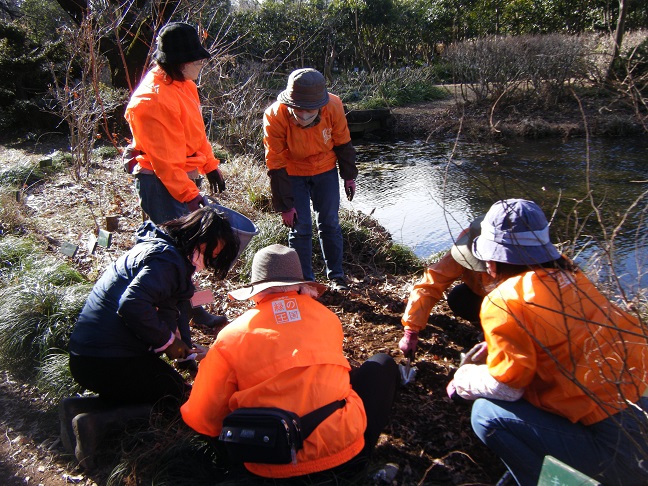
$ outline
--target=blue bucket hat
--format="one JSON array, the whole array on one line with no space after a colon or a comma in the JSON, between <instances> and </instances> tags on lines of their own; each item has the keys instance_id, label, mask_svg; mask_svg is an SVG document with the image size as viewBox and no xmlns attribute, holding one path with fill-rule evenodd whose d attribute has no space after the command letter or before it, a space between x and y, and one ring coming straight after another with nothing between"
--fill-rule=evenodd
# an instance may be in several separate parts
<instances>
[{"instance_id":1,"label":"blue bucket hat","mask_svg":"<svg viewBox=\"0 0 648 486\"><path fill-rule=\"evenodd\" d=\"M500 262L518 265L534 265L544 263L558 259L561 255L550 241L549 232L549 224L542 210L535 202L522 199L508 199L499 201L492 205L481 224L481 234L473 241L472 252L479 260Z\"/></svg>"}]
</instances>

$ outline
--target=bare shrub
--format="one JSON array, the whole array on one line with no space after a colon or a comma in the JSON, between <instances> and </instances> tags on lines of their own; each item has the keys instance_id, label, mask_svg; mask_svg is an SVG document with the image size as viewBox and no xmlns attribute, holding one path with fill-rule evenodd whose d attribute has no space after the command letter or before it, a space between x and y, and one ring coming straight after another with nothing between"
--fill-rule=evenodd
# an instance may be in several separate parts
<instances>
[{"instance_id":1,"label":"bare shrub","mask_svg":"<svg viewBox=\"0 0 648 486\"><path fill-rule=\"evenodd\" d=\"M549 106L566 94L572 84L585 78L587 59L585 46L580 36L571 36L563 34L552 34L541 36L524 36L520 42L525 62L523 70L537 98L543 102L545 106Z\"/></svg>"},{"instance_id":2,"label":"bare shrub","mask_svg":"<svg viewBox=\"0 0 648 486\"><path fill-rule=\"evenodd\" d=\"M471 97L478 102L497 98L505 92L510 92L518 88L520 84L524 79L524 62L518 42L513 38L491 36L483 38L454 44L446 50L446 56L452 66L456 82L461 84L461 92L463 99L467 102Z\"/></svg>"},{"instance_id":3,"label":"bare shrub","mask_svg":"<svg viewBox=\"0 0 648 486\"><path fill-rule=\"evenodd\" d=\"M507 37L489 37L453 44L448 50L446 55L453 67L456 81L461 84L461 90L464 100L468 101L470 93L476 101L497 100L505 95L510 96L521 88L547 106L551 104L566 93L572 83L586 78L588 58L585 41L579 36L572 36L561 34Z\"/></svg>"},{"instance_id":4,"label":"bare shrub","mask_svg":"<svg viewBox=\"0 0 648 486\"><path fill-rule=\"evenodd\" d=\"M105 59L99 55L98 45L100 34L93 24L93 19L90 17L85 19L78 30L65 29L61 33L67 37L73 54L62 79L51 70L54 83L50 90L51 97L49 111L56 113L68 126L70 148L73 158L73 174L77 180L81 177L82 169L89 170L93 148L98 137L100 123L105 122L115 108L123 105L127 94L125 90L117 90L100 82L100 77L105 67Z\"/></svg>"},{"instance_id":5,"label":"bare shrub","mask_svg":"<svg viewBox=\"0 0 648 486\"><path fill-rule=\"evenodd\" d=\"M236 60L224 52L219 56L215 56L215 61L202 76L200 85L201 93L205 100L203 104L203 113L206 117L208 126L217 133L209 134L211 139L216 138L228 149L237 153L254 154L259 158L263 158L262 129L262 115L264 110L273 99L270 95L270 89L268 82L267 66L263 63L248 61L239 64Z\"/></svg>"}]
</instances>

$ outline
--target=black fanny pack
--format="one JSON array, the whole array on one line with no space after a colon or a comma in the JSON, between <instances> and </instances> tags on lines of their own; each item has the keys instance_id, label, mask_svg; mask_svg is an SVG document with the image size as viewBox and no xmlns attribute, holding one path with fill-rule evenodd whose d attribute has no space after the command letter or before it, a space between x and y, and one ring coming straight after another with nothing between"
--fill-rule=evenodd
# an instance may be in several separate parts
<instances>
[{"instance_id":1,"label":"black fanny pack","mask_svg":"<svg viewBox=\"0 0 648 486\"><path fill-rule=\"evenodd\" d=\"M301 417L292 412L277 408L241 408L232 412L225 417L219 439L224 443L231 461L236 462L262 463L269 464L283 464L296 463L296 454L303 446L304 441L320 423L336 410L345 406L346 400L339 400L319 408Z\"/></svg>"}]
</instances>

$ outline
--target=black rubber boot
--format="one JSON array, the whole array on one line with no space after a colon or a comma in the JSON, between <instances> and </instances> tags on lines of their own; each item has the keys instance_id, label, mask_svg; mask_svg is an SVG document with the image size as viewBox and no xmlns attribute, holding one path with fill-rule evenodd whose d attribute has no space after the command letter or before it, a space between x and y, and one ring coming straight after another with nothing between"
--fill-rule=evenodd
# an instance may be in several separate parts
<instances>
[{"instance_id":1,"label":"black rubber boot","mask_svg":"<svg viewBox=\"0 0 648 486\"><path fill-rule=\"evenodd\" d=\"M63 399L59 405L60 435L62 444L67 453L74 454L76 446L76 440L73 429L72 423L74 418L81 413L92 412L103 410L110 408L109 404L98 396L79 396L77 397L71 397Z\"/></svg>"},{"instance_id":2,"label":"black rubber boot","mask_svg":"<svg viewBox=\"0 0 648 486\"><path fill-rule=\"evenodd\" d=\"M110 434L121 433L125 430L127 426L136 422L144 424L149 422L152 407L148 405L134 405L100 411L83 413L77 415L72 421L72 425L76 441L75 456L80 465L87 470L93 470L97 465L97 455L105 438Z\"/></svg>"}]
</instances>

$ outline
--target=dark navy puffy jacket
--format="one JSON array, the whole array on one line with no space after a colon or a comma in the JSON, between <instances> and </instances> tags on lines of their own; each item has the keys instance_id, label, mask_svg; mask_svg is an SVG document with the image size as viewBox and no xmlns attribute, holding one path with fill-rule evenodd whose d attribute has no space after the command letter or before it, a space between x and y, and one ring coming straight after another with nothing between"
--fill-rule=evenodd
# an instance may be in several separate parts
<instances>
[{"instance_id":1,"label":"dark navy puffy jacket","mask_svg":"<svg viewBox=\"0 0 648 486\"><path fill-rule=\"evenodd\" d=\"M78 355L92 357L132 357L147 354L165 345L178 327L188 326L190 299L194 292L192 277L194 266L177 249L168 235L148 220L138 229L136 245L112 264L95 284L82 310L71 337L69 348L70 352Z\"/></svg>"}]
</instances>

